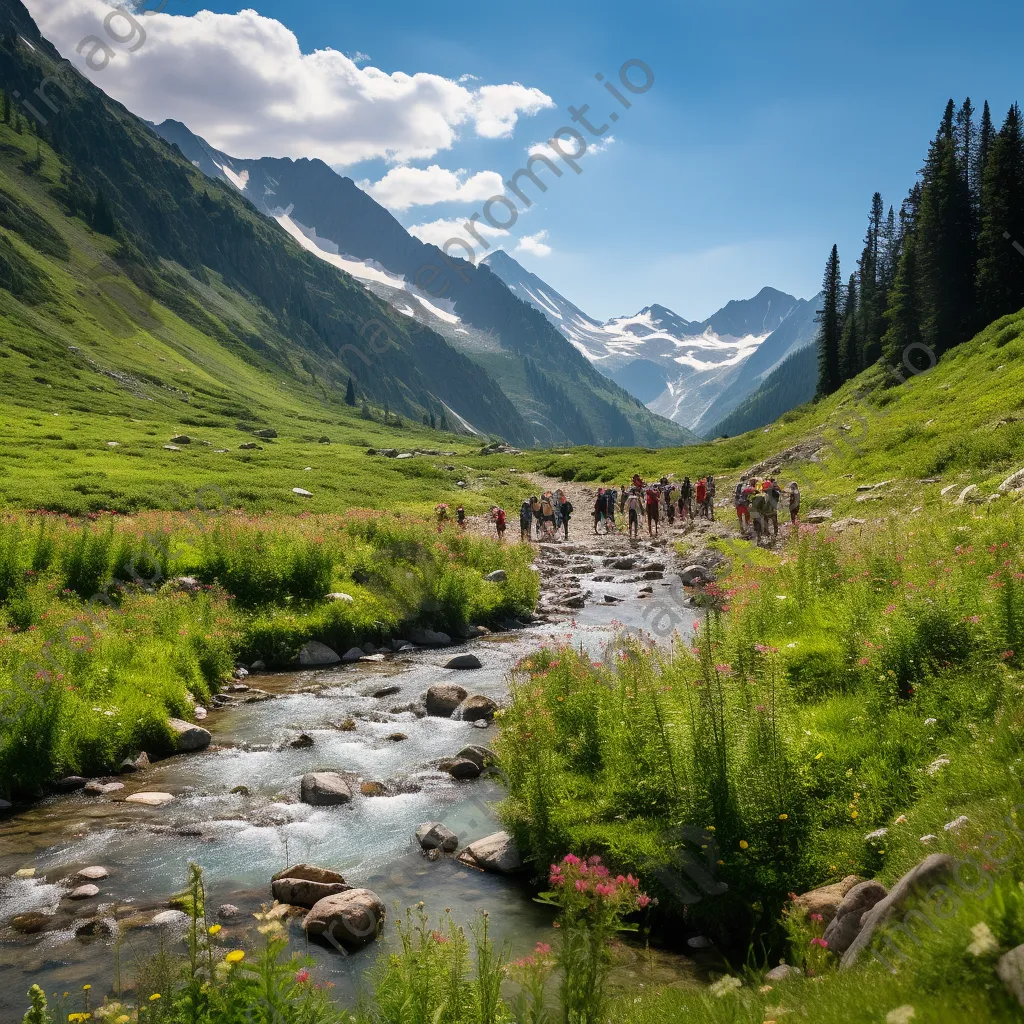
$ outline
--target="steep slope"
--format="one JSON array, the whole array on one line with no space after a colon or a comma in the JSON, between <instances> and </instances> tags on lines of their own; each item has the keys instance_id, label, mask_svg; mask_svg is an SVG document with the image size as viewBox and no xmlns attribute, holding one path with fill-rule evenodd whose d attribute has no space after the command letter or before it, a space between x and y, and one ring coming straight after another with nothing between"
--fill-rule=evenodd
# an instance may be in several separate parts
<instances>
[{"instance_id":1,"label":"steep slope","mask_svg":"<svg viewBox=\"0 0 1024 1024\"><path fill-rule=\"evenodd\" d=\"M95 251L94 262L107 252L116 258L116 268L148 295L226 347L279 372L342 396L349 376L369 400L416 417L446 405L480 430L525 443L531 436L517 410L481 369L435 334L398 315L346 277L306 253L279 228L257 214L232 188L212 182L166 145L146 125L70 69L39 32L19 0L0 0L0 77L14 95L30 96L47 75L61 84L60 101L41 130L44 138L61 157L58 179L45 193L68 216L84 217L115 242Z\"/></svg>"},{"instance_id":2,"label":"steep slope","mask_svg":"<svg viewBox=\"0 0 1024 1024\"><path fill-rule=\"evenodd\" d=\"M812 344L798 349L771 371L754 391L750 394L730 413L708 430L707 437L712 438L741 434L770 424L789 411L812 400L815 393L818 368L817 346Z\"/></svg>"},{"instance_id":3,"label":"steep slope","mask_svg":"<svg viewBox=\"0 0 1024 1024\"><path fill-rule=\"evenodd\" d=\"M661 305L648 306L634 316L615 318L604 323L594 319L500 249L483 260L512 291L536 307L573 345L603 371L656 412L701 433L730 412L791 352L815 338L813 318L817 300L802 300L766 286L752 299L734 300L704 321L690 321Z\"/></svg>"},{"instance_id":4,"label":"steep slope","mask_svg":"<svg viewBox=\"0 0 1024 1024\"><path fill-rule=\"evenodd\" d=\"M228 182L266 216L274 219L315 256L346 271L397 308L432 328L486 369L512 400L537 444L557 442L621 444L687 443L694 435L651 414L642 404L591 366L534 307L511 293L489 267L447 257L434 246L420 242L349 178L342 177L321 161L273 159L241 160L217 151L178 122L168 121L154 128L200 170Z\"/></svg>"}]
</instances>

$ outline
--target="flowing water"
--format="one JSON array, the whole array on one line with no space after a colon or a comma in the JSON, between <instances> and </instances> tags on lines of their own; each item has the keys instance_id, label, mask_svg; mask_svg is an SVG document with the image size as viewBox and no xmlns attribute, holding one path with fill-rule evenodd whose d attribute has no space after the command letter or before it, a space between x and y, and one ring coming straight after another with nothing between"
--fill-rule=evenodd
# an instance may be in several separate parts
<instances>
[{"instance_id":1,"label":"flowing water","mask_svg":"<svg viewBox=\"0 0 1024 1024\"><path fill-rule=\"evenodd\" d=\"M467 924L486 908L493 933L520 955L551 934L551 911L533 902L524 883L471 870L448 857L433 863L422 856L413 834L422 821L441 820L467 843L500 829L493 807L503 794L494 778L456 783L435 764L470 743L489 743L497 728L391 710L416 700L431 685L449 680L497 700L507 696L507 678L516 661L545 644L571 643L598 658L621 628L648 629L654 609L670 610L679 628L694 620L676 576L654 585L658 593L640 602L635 583L588 583L600 602L607 593L619 603L589 603L571 621L497 634L462 648L416 651L387 662L253 677L249 682L276 695L272 700L211 712L205 724L214 740L205 752L170 758L122 779L126 789L106 796L55 796L0 824L0 1021L20 1019L29 985L39 983L47 993L79 992L86 981L101 995L115 983L114 934L75 937L83 920L118 921L123 981L130 981L132 960L180 942L180 931L148 925L153 911L166 911L168 899L185 888L189 863L203 865L211 917L224 902L238 907L243 916L225 923L219 940L252 949L257 939L251 914L271 902L270 877L290 863L307 862L339 869L351 885L370 887L391 909L425 901L431 914L451 908L454 919ZM341 771L356 781L385 782L393 796L360 796L344 807L312 807L297 801L301 775L320 770ZM395 940L395 927L387 926L379 942L349 957L311 945L320 969L346 997L355 994L376 954ZM75 871L98 864L110 871L94 900L69 901ZM55 914L50 929L36 936L19 935L8 924L13 916L33 911ZM470 672L447 671L443 664L462 649L476 652L484 667ZM157 809L124 802L130 793L169 792L175 801ZM292 942L305 949L300 917L289 921ZM290 746L302 733L314 739L311 747ZM384 698L372 696L387 686L400 690ZM347 718L357 723L351 732L337 728ZM23 869L35 869L35 878L14 878Z\"/></svg>"}]
</instances>

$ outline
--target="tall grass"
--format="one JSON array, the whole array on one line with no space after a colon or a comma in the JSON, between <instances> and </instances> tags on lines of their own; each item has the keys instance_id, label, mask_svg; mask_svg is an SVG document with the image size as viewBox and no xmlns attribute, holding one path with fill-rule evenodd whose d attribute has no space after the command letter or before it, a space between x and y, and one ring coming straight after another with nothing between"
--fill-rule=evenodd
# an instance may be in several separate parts
<instances>
[{"instance_id":1,"label":"tall grass","mask_svg":"<svg viewBox=\"0 0 1024 1024\"><path fill-rule=\"evenodd\" d=\"M503 816L539 869L566 847L606 855L624 869L633 869L661 898L668 917L707 930L741 956L749 945L779 954L787 943L779 923L788 895L856 873L893 878L930 851L957 845L943 826L963 812L979 830L1010 809L1019 790L1013 766L1021 754L1024 681L1019 673L1023 566L1017 541L1024 512L1001 516L960 513L945 520L884 527L842 537L805 529L778 561L737 562L697 632L664 655L624 641L613 663L593 663L578 650L547 650L523 662L513 684L513 706L501 715L501 762L510 782ZM890 829L882 841L864 838L881 827ZM925 848L919 836L941 836Z\"/></svg>"},{"instance_id":2,"label":"tall grass","mask_svg":"<svg viewBox=\"0 0 1024 1024\"><path fill-rule=\"evenodd\" d=\"M315 639L342 651L370 640L379 644L413 623L457 632L470 623L494 624L532 610L540 589L528 549L437 531L436 524L382 514L355 513L342 517L273 518L211 517L210 523L160 514L128 518L105 516L100 523L81 523L53 516L0 520L0 794L30 795L48 780L70 773L103 774L140 748L155 753L168 749L167 716L188 716L194 703L208 701L240 658L248 664L260 659L270 667L291 665L304 644ZM507 572L504 584L491 583L483 577L499 567ZM200 582L199 592L176 582L184 576ZM347 593L353 601L326 600L334 592Z\"/></svg>"}]
</instances>

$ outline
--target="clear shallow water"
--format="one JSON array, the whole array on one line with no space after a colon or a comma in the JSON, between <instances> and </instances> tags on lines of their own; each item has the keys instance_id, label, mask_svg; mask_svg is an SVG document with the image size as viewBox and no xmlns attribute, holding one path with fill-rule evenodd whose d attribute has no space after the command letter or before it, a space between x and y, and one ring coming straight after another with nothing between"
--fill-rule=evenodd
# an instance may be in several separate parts
<instances>
[{"instance_id":1,"label":"clear shallow water","mask_svg":"<svg viewBox=\"0 0 1024 1024\"><path fill-rule=\"evenodd\" d=\"M432 764L470 743L491 743L495 729L392 710L416 699L431 685L451 679L472 692L499 698L507 693L507 676L517 660L545 644L571 642L598 659L620 627L646 628L666 605L687 627L695 614L682 606L679 583L656 587L654 599L637 601L636 584L584 582L599 601L605 593L622 599L616 604L589 603L572 622L498 635L471 645L485 667L467 673L442 668L457 649L419 652L389 663L259 677L249 681L282 695L273 700L211 713L205 724L215 737L207 752L167 759L136 775L122 778L126 789L106 797L57 796L0 825L0 1020L20 1020L28 987L37 982L48 992L77 991L88 981L101 996L112 984L112 938L75 939L72 924L93 916L110 917L166 907L168 898L185 887L189 863L203 865L211 914L226 901L246 912L239 923L226 923L219 939L251 949L258 941L250 914L271 902L270 876L289 864L304 861L338 868L351 884L373 888L389 907L425 901L432 914L450 907L456 920L466 923L486 908L496 937L509 940L517 956L550 935L551 917L519 883L473 871L448 859L432 863L421 856L413 834L422 821L442 820L466 843L499 829L493 808L503 792L493 779L456 783ZM318 770L342 771L358 781L385 782L399 793L384 797L356 796L349 806L318 808L298 802L300 776ZM397 937L390 926L377 944L348 958L313 946L310 950L341 993L354 994L373 959ZM78 905L67 900L72 874L89 865L104 865L109 871L97 898ZM8 924L16 914L57 909L59 930L33 937L18 936ZM157 930L122 930L124 977L129 979L131 960L155 950L161 940ZM172 793L176 801L157 809L124 803L123 797L142 790ZM307 946L297 918L289 924L297 948ZM294 749L288 745L303 732L314 739L312 747ZM15 870L35 867L35 880L12 879ZM400 686L400 692L380 699L371 695L385 686ZM340 731L335 724L355 718L356 731ZM398 731L409 737L400 743L386 739ZM312 686L324 687L319 693L296 692ZM243 785L248 794L230 792Z\"/></svg>"}]
</instances>

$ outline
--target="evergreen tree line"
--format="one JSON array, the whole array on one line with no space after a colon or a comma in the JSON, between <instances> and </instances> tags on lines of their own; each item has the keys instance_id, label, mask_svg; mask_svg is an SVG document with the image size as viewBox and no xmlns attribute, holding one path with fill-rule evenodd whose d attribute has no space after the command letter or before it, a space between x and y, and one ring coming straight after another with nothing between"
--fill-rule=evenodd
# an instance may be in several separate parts
<instances>
[{"instance_id":1,"label":"evergreen tree line","mask_svg":"<svg viewBox=\"0 0 1024 1024\"><path fill-rule=\"evenodd\" d=\"M945 352L967 340L991 322L1024 307L1024 259L1013 243L1024 244L1024 127L1019 104L1012 105L1000 130L996 130L987 101L979 119L969 97L958 110L950 99L920 175L897 213L891 205L887 212L880 192L872 198L865 241L855 272L843 281L838 247L834 245L825 267L823 306L818 315L818 397L827 395L880 359L894 368L896 381L933 364Z\"/></svg>"}]
</instances>

